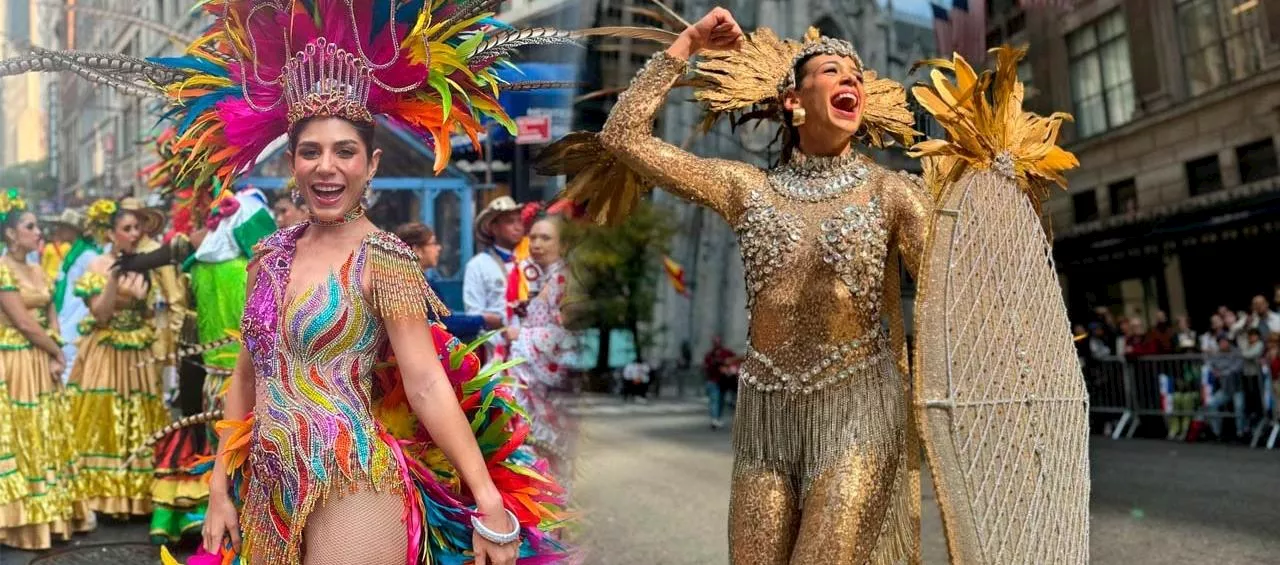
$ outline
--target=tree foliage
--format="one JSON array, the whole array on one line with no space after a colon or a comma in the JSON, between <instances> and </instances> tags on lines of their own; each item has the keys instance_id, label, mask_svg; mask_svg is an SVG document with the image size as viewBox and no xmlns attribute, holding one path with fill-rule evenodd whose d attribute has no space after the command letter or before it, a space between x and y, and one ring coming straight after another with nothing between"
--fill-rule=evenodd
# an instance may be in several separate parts
<instances>
[{"instance_id":1,"label":"tree foliage","mask_svg":"<svg viewBox=\"0 0 1280 565\"><path fill-rule=\"evenodd\" d=\"M57 188L57 180L49 175L49 164L47 160L18 163L0 169L0 188L16 187L20 189L24 198L34 207L40 200L51 200L55 197Z\"/></svg>"},{"instance_id":2,"label":"tree foliage","mask_svg":"<svg viewBox=\"0 0 1280 565\"><path fill-rule=\"evenodd\" d=\"M658 289L663 277L661 258L668 253L670 239L676 231L671 212L644 201L622 224L615 227L575 224L565 227L564 239L572 248L567 262L573 275L574 287L566 310L566 326L574 330L599 329L600 344L596 370L608 370L609 336L612 329L626 329L632 333L637 351L643 351L654 337L646 329L652 322Z\"/></svg>"}]
</instances>

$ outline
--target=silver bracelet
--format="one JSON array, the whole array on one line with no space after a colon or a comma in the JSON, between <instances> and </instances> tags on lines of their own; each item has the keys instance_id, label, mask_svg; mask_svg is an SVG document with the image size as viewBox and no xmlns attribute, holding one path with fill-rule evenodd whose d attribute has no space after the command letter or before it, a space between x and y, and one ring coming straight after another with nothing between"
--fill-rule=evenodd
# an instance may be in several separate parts
<instances>
[{"instance_id":1,"label":"silver bracelet","mask_svg":"<svg viewBox=\"0 0 1280 565\"><path fill-rule=\"evenodd\" d=\"M512 531L504 534L495 532L484 525L480 520L478 516L471 516L471 522L476 532L485 539L497 545L505 545L517 541L520 537L521 527L516 516L509 510L504 509L507 515L514 526Z\"/></svg>"}]
</instances>

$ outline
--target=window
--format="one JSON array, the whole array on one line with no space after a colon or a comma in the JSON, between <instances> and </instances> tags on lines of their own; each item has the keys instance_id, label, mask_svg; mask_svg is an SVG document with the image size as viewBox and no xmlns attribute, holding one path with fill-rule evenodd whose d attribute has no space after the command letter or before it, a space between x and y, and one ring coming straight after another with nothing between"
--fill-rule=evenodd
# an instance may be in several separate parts
<instances>
[{"instance_id":1,"label":"window","mask_svg":"<svg viewBox=\"0 0 1280 565\"><path fill-rule=\"evenodd\" d=\"M1256 0L1182 0L1177 7L1182 52L1190 93L1194 96L1231 82L1247 78L1260 69L1264 43L1261 22L1261 3Z\"/></svg>"},{"instance_id":2,"label":"window","mask_svg":"<svg viewBox=\"0 0 1280 565\"><path fill-rule=\"evenodd\" d=\"M1072 92L1078 134L1082 137L1092 136L1128 122L1133 118L1135 102L1125 21L1121 10L1117 10L1071 33L1068 38Z\"/></svg>"},{"instance_id":3,"label":"window","mask_svg":"<svg viewBox=\"0 0 1280 565\"><path fill-rule=\"evenodd\" d=\"M1269 138L1260 141L1237 147L1236 152L1240 176L1243 183L1249 183L1280 176L1280 164L1277 159L1277 155L1273 140Z\"/></svg>"},{"instance_id":4,"label":"window","mask_svg":"<svg viewBox=\"0 0 1280 565\"><path fill-rule=\"evenodd\" d=\"M1138 203L1135 180L1131 178L1126 180L1114 183L1108 186L1111 208L1111 215L1116 216L1133 214L1137 213Z\"/></svg>"},{"instance_id":5,"label":"window","mask_svg":"<svg viewBox=\"0 0 1280 565\"><path fill-rule=\"evenodd\" d=\"M1074 219L1077 224L1097 220L1099 216L1096 197L1095 190L1086 190L1073 195L1073 201Z\"/></svg>"},{"instance_id":6,"label":"window","mask_svg":"<svg viewBox=\"0 0 1280 565\"><path fill-rule=\"evenodd\" d=\"M1217 155L1212 155L1186 162L1185 168L1189 189L1192 196L1213 192L1223 188L1221 171Z\"/></svg>"}]
</instances>

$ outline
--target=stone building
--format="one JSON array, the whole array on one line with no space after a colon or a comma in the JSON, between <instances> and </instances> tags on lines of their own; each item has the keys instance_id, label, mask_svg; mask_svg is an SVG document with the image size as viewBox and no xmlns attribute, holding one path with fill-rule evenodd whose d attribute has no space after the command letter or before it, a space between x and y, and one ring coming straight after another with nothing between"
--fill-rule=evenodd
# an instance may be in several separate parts
<instances>
[{"instance_id":1,"label":"stone building","mask_svg":"<svg viewBox=\"0 0 1280 565\"><path fill-rule=\"evenodd\" d=\"M1217 305L1245 310L1252 295L1272 296L1274 284L1280 283L1280 264L1273 259L1280 239L1280 173L1276 148L1280 143L1280 3L1256 0L1079 0L1071 12L1022 12L1012 0L992 2L988 44L1007 40L1032 46L1027 77L1040 93L1028 104L1039 113L1063 108L1075 114L1075 124L1067 128L1065 145L1079 157L1082 166L1069 176L1070 188L1051 200L1045 208L1054 234L1055 255L1073 319L1084 320L1093 307L1108 307L1118 314L1149 318L1158 309L1175 315L1190 314L1194 327L1203 329Z\"/></svg>"},{"instance_id":2,"label":"stone building","mask_svg":"<svg viewBox=\"0 0 1280 565\"><path fill-rule=\"evenodd\" d=\"M716 214L659 191L654 195L654 202L669 208L681 231L672 243L671 257L683 266L693 295L689 298L678 295L667 285L661 290L655 318L661 326L660 338L649 356L654 359L678 359L682 343L688 342L697 360L717 336L735 351L743 351L747 340L747 310L743 267L734 231ZM914 62L934 52L931 22L894 10L892 1L778 0L753 1L737 0L718 4L729 9L745 30L768 26L783 37L801 37L810 26L817 27L825 35L852 40L867 67L899 81L908 81L907 72ZM778 159L777 148L769 148L773 128L741 129L732 133L725 123L708 135L689 139L699 116L697 106L684 101L690 98L685 91L672 96L654 132L677 145L688 141L688 149L697 154L738 160L765 166ZM919 168L897 150L878 153L877 158L896 168ZM706 13L714 4L693 1L681 12L690 21ZM633 56L637 65L648 58Z\"/></svg>"}]
</instances>

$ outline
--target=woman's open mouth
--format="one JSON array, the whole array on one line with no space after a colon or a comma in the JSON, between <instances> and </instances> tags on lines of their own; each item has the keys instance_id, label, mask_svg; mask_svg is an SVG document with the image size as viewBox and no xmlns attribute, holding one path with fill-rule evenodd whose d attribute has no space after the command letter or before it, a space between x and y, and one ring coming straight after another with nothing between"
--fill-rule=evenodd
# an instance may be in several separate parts
<instances>
[{"instance_id":1,"label":"woman's open mouth","mask_svg":"<svg viewBox=\"0 0 1280 565\"><path fill-rule=\"evenodd\" d=\"M859 100L857 94L852 90L843 90L838 92L831 98L830 103L832 107L836 112L839 117L852 120L857 118L857 109Z\"/></svg>"},{"instance_id":2,"label":"woman's open mouth","mask_svg":"<svg viewBox=\"0 0 1280 565\"><path fill-rule=\"evenodd\" d=\"M312 185L311 188L316 198L318 205L322 207L332 207L336 206L340 203L346 187L342 184L317 183Z\"/></svg>"}]
</instances>

